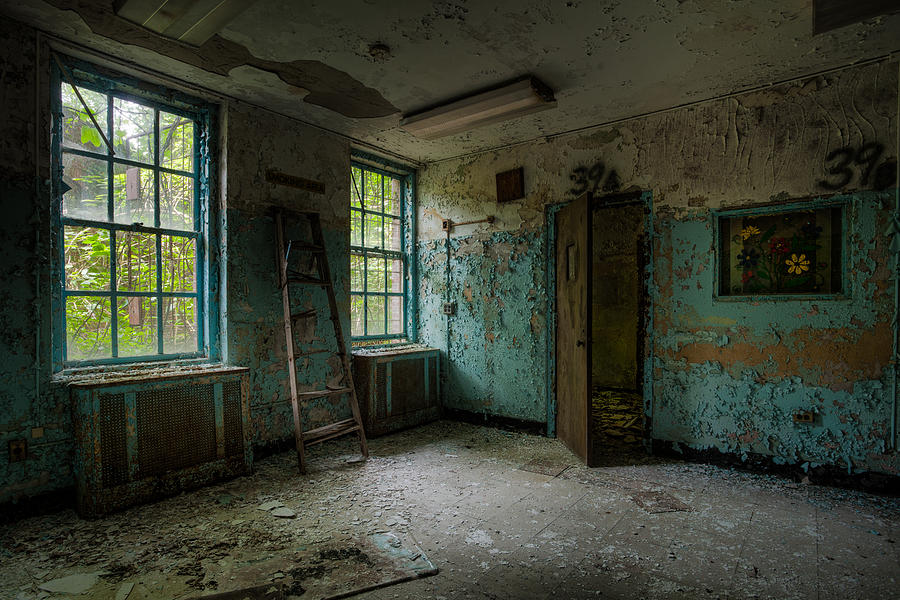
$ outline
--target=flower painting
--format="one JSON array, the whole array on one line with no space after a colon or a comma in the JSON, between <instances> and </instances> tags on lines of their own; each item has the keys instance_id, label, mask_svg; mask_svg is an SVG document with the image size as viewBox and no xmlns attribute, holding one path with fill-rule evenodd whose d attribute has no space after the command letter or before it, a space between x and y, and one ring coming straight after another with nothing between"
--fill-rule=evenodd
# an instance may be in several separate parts
<instances>
[{"instance_id":1,"label":"flower painting","mask_svg":"<svg viewBox=\"0 0 900 600\"><path fill-rule=\"evenodd\" d=\"M841 292L842 209L839 205L831 207L789 212L763 213L720 217L720 295L831 294Z\"/></svg>"}]
</instances>

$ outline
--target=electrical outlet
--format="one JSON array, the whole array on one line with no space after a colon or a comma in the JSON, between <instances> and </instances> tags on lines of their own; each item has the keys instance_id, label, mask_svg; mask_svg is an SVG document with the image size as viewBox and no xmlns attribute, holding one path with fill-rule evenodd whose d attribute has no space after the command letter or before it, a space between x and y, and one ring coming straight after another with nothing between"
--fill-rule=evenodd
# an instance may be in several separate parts
<instances>
[{"instance_id":1,"label":"electrical outlet","mask_svg":"<svg viewBox=\"0 0 900 600\"><path fill-rule=\"evenodd\" d=\"M448 315L454 315L456 312L456 302L447 302L443 304L443 314Z\"/></svg>"},{"instance_id":2,"label":"electrical outlet","mask_svg":"<svg viewBox=\"0 0 900 600\"><path fill-rule=\"evenodd\" d=\"M442 231L449 231L451 227L451 223L452 223L450 219L446 219L442 220Z\"/></svg>"},{"instance_id":3,"label":"electrical outlet","mask_svg":"<svg viewBox=\"0 0 900 600\"><path fill-rule=\"evenodd\" d=\"M793 413L793 421L796 423L810 424L814 422L814 413L811 411L798 411Z\"/></svg>"},{"instance_id":4,"label":"electrical outlet","mask_svg":"<svg viewBox=\"0 0 900 600\"><path fill-rule=\"evenodd\" d=\"M17 462L24 461L27 456L27 443L25 439L18 439L14 440L10 440L8 445L9 455L9 462Z\"/></svg>"}]
</instances>

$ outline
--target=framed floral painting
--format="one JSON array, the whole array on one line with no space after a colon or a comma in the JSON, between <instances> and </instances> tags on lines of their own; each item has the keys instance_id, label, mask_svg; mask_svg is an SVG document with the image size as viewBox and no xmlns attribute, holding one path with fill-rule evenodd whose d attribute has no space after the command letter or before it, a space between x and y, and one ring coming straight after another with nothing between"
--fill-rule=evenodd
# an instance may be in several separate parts
<instances>
[{"instance_id":1,"label":"framed floral painting","mask_svg":"<svg viewBox=\"0 0 900 600\"><path fill-rule=\"evenodd\" d=\"M842 292L843 210L842 204L825 207L775 212L770 207L767 212L738 211L719 215L719 265L720 275L719 296L764 295L806 295L837 294Z\"/></svg>"}]
</instances>

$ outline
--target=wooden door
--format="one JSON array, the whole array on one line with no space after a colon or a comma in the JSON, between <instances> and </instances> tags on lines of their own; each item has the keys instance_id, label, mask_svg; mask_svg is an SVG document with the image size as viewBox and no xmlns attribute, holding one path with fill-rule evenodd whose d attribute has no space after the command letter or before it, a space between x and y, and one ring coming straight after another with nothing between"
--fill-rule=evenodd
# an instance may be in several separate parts
<instances>
[{"instance_id":1,"label":"wooden door","mask_svg":"<svg viewBox=\"0 0 900 600\"><path fill-rule=\"evenodd\" d=\"M556 353L557 436L588 465L592 463L590 418L591 370L591 303L590 292L592 288L591 259L591 211L590 196L585 194L559 211L556 217L557 238L556 255L556 304L557 308Z\"/></svg>"}]
</instances>

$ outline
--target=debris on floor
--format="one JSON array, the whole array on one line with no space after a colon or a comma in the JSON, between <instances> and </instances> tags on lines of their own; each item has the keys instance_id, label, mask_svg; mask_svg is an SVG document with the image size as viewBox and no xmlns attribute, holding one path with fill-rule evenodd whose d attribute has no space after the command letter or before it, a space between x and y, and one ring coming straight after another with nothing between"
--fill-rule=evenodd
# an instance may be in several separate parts
<instances>
[{"instance_id":1,"label":"debris on floor","mask_svg":"<svg viewBox=\"0 0 900 600\"><path fill-rule=\"evenodd\" d=\"M254 474L86 522L71 510L0 525L0 598L15 600L102 600L215 599L290 600L350 593L417 575L415 579L359 593L359 600L446 598L550 598L595 597L691 598L892 597L900 585L900 502L895 498L815 485L798 485L783 478L647 455L588 470L558 440L459 423L442 421L369 441L371 458L366 462L347 463L359 451L350 438L311 447L308 476L297 475L295 453L287 452L256 461ZM72 576L63 592L45 591ZM291 519L274 516L281 507L295 513ZM94 582L82 594L69 584ZM529 464L550 474L566 467L555 476L522 468ZM436 575L418 577L434 567Z\"/></svg>"}]
</instances>

